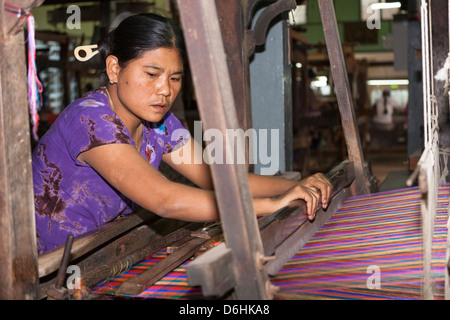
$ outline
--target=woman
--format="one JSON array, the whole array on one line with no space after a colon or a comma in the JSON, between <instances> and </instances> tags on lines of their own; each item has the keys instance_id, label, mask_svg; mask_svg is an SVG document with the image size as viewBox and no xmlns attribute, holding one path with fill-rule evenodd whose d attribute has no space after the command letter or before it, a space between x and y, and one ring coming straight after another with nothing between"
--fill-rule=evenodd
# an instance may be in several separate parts
<instances>
[{"instance_id":1,"label":"woman","mask_svg":"<svg viewBox=\"0 0 450 320\"><path fill-rule=\"evenodd\" d=\"M108 84L72 103L63 111L54 124L40 141L33 154L33 169L38 247L39 253L43 253L64 243L68 234L80 235L122 215L131 213L139 206L164 217L189 221L213 221L219 219L209 167L203 162L199 164L187 161L177 164L173 160L196 150L186 130L181 131L182 125L169 110L181 89L185 51L182 34L172 20L153 14L133 15L126 19L100 43L99 50L105 61ZM259 216L270 214L298 199L305 199L309 218L313 219L321 194L322 206L326 207L331 191L331 185L323 175L317 174L298 183L278 178L248 174L255 212ZM197 188L169 181L157 170L161 159L196 184ZM181 133L172 140L172 133L176 131Z\"/></svg>"}]
</instances>

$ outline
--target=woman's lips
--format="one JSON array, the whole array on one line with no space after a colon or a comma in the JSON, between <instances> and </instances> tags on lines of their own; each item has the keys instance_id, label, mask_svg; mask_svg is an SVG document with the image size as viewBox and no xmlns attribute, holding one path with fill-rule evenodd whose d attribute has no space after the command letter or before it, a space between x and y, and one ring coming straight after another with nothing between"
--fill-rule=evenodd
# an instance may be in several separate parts
<instances>
[{"instance_id":1,"label":"woman's lips","mask_svg":"<svg viewBox=\"0 0 450 320\"><path fill-rule=\"evenodd\" d=\"M166 108L166 106L165 105L161 105L155 104L157 105L152 105L151 107L158 112L164 112Z\"/></svg>"}]
</instances>

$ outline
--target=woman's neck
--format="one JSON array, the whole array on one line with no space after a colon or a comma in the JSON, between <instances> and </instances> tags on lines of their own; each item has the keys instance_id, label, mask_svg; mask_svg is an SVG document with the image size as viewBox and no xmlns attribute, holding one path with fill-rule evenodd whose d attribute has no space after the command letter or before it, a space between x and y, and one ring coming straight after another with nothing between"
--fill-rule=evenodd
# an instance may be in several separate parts
<instances>
[{"instance_id":1,"label":"woman's neck","mask_svg":"<svg viewBox=\"0 0 450 320\"><path fill-rule=\"evenodd\" d=\"M130 133L132 138L136 144L138 149L142 140L142 132L143 128L141 119L130 113L127 109L123 107L118 97L117 90L117 85L112 85L108 84L106 87L106 91L109 99L110 107L115 114L120 118L127 128Z\"/></svg>"}]
</instances>

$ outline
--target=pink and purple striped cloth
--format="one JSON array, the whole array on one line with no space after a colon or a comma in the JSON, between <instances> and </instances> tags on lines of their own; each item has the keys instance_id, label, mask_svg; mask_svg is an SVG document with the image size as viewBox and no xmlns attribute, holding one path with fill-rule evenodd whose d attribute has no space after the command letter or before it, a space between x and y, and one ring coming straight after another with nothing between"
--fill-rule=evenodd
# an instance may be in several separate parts
<instances>
[{"instance_id":1,"label":"pink and purple striped cloth","mask_svg":"<svg viewBox=\"0 0 450 320\"><path fill-rule=\"evenodd\" d=\"M341 207L310 240L271 280L279 289L275 299L350 299L355 300L422 299L421 289L423 281L422 241L420 225L420 193L417 187L407 188L348 198ZM450 193L450 185L442 185L439 190L433 245L432 273L435 299L444 299L445 257L447 235L447 218ZM188 286L185 270L187 261L136 297L141 298L176 299L203 299L201 288ZM154 255L112 280L100 284L91 290L91 294L113 294L123 281L146 270L166 256L163 251Z\"/></svg>"}]
</instances>

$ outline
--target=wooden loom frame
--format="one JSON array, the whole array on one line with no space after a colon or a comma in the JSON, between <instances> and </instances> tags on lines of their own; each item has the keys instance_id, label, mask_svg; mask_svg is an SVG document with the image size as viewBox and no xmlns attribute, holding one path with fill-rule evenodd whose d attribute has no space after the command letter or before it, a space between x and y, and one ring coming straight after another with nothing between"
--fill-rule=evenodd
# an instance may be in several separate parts
<instances>
[{"instance_id":1,"label":"wooden loom frame","mask_svg":"<svg viewBox=\"0 0 450 320\"><path fill-rule=\"evenodd\" d=\"M250 197L245 177L246 167L233 165L213 168L213 174L227 242L233 253L235 267L243 272L235 273L241 276L235 289L237 298L266 299L271 297L267 274L261 266L265 256L252 206L248 204ZM202 91L200 97L199 108L207 127L214 127L224 129L238 126L235 115L233 91L228 77L229 73L224 62L221 38L216 11L211 1L190 1L188 8L185 1L179 1L194 77L200 73L202 77L208 75L209 83L195 83L204 89L211 84L216 86L210 90ZM54 277L46 282L45 278L56 272L64 252L64 246L38 258L36 252L30 164L25 164L28 181L16 195L28 194L28 208L6 214L13 219L24 218L28 221L18 226L7 226L8 233L2 233L7 240L17 239L17 231L21 230L20 234L29 238L2 245L4 249L20 248L15 253L5 256L7 260L3 267L4 274L17 275L18 270L25 269L28 273L18 277L3 277L10 282L1 287L6 289L0 296L8 299L15 298L43 298L56 281ZM85 236L76 239L69 260L73 262L81 258L82 272L101 261L116 262L128 253L136 239L136 234L147 237L148 243L161 240L159 244L163 246L178 240L198 226L185 225L173 235L160 235L152 214L142 211L133 216L116 221ZM349 87L345 72L345 67L332 2L320 0L322 14L331 19L325 19L324 28L328 26L329 36L327 42L335 60L333 73L337 87L343 88L338 96L350 157L356 177L353 184L353 190L357 193L368 193L369 187L366 166L363 161ZM240 84L244 86L243 94L247 94L248 78L248 57L257 45L264 43L265 33L271 19L281 12L294 8L297 2L280 0L271 5L257 22L254 30L235 31L247 40L242 47L244 54L241 60L242 71ZM1 123L3 132L22 132L28 128L27 114L24 109L19 123L21 128L11 127L6 120ZM260 1L255 0L242 3L234 2L240 13L250 17L251 11ZM200 58L209 57L208 65L211 69L202 70L195 57L197 53L202 53ZM213 117L204 114L205 106L211 104L220 106ZM94 268L92 279L104 279L109 274ZM12 171L22 168L10 160L1 163ZM26 146L16 148L25 160L31 158ZM196 50L199 37L203 42L199 46L206 45L206 50ZM16 1L17 6L27 7L28 1ZM24 45L17 38L10 42L20 46ZM21 95L27 88L13 91L17 95ZM4 189L11 185L15 185L14 181L6 181ZM93 254L91 250L101 248L100 252ZM106 258L112 253L116 253L112 260ZM132 234L126 232L134 228L138 229ZM201 20L195 16L201 11ZM256 281L252 280L254 274L258 275ZM25 203L14 199L10 202ZM26 105L22 94L22 105ZM24 262L18 268L17 262ZM247 235L246 239L242 239L241 235ZM143 252L150 253L154 248ZM216 115L219 122L214 123ZM1 140L3 144L7 150L5 141ZM200 25L194 25L200 20ZM151 228L147 225L150 220ZM122 256L117 255L118 250ZM22 229L26 225L27 230ZM236 224L240 229L236 230Z\"/></svg>"},{"instance_id":2,"label":"wooden loom frame","mask_svg":"<svg viewBox=\"0 0 450 320\"><path fill-rule=\"evenodd\" d=\"M429 300L434 299L433 280L431 276L432 252L433 238L440 181L439 146L438 106L434 86L435 66L433 62L433 46L431 38L432 28L431 1L421 0L421 24L422 58L423 102L424 128L424 150L420 158L414 171L406 182L408 186L412 185L417 178L419 189L422 195L420 203L421 207L421 222L423 242L423 267L424 271L423 286L422 290L424 299ZM445 263L447 272L445 274L445 300L450 299L449 273L450 271L450 237L447 233L447 246ZM450 24L450 13L447 18ZM448 6L450 11L450 1L448 1Z\"/></svg>"},{"instance_id":3,"label":"wooden loom frame","mask_svg":"<svg viewBox=\"0 0 450 320\"><path fill-rule=\"evenodd\" d=\"M214 2L207 0L190 0L188 5L184 0L178 0L186 36L189 55L199 97L199 109L206 128L213 127L223 129L251 126L242 119L249 119L248 113L237 121L235 102L240 93L242 101L248 101L248 56L263 37L271 19L280 9L293 8L296 1L276 0L268 9L266 18L256 25L262 28L256 33L239 24L240 30L235 30L242 42L243 57L233 51L242 69L232 76L241 80L232 82L223 55L224 49ZM63 253L63 248L54 251L51 263L43 263L45 257L37 257L35 240L31 176L28 147L26 141L12 147L6 144L5 135L0 135L1 150L6 150L5 161L0 161L0 168L5 174L1 185L9 199L0 198L1 207L9 210L6 214L2 213L0 236L3 242L0 248L1 270L3 275L20 275L16 277L2 277L0 297L9 299L42 298L53 280L47 283L38 280L57 270ZM228 248L232 254L233 287L236 299L271 299L271 287L267 275L267 269L272 261L261 267L267 261L262 239L252 208L246 178L246 167L233 165L212 167L216 191ZM142 211L131 217L117 221L76 241L72 259L82 258L85 265L106 261L107 253L120 253L122 258L137 248L130 248L138 236L145 235L148 244L155 241L161 246L175 242L196 229L198 225L186 224L169 235L159 235L155 215ZM348 81L332 1L328 0L318 0L332 66L332 73L336 86L337 96L350 160L356 177L352 183L352 194L369 194L371 184L363 158ZM1 113L0 130L12 141L18 141L12 137L20 131L26 138L28 116L23 107L17 121L10 123L6 113ZM27 89L5 90L4 75L2 81L2 110L8 111L6 106L22 101L22 105L26 105L23 94ZM23 44L17 37L1 43L0 55L10 57L16 54L19 68L21 55L17 53ZM240 14L241 21L247 22L258 0L239 1L229 0ZM112 239L117 239L101 250L100 258L85 258L94 248L103 246ZM27 183L20 185L18 192L11 192L9 188L24 180L16 175L24 169ZM109 275L102 273L96 268L92 279L103 279ZM32 6L32 1L15 1L23 7ZM17 45L16 50L5 50L5 45ZM5 35L5 18L2 14L3 35ZM5 68L4 62L9 59L2 59L2 76ZM121 260L117 254L110 263ZM16 198L27 194L27 201ZM219 106L211 110L206 109L211 105ZM16 203L26 205L19 208L15 207ZM296 253L289 244L290 254ZM126 233L136 227L135 233ZM5 1L0 0L0 10ZM24 160L17 164L16 159ZM156 249L150 248L145 253Z\"/></svg>"},{"instance_id":4,"label":"wooden loom frame","mask_svg":"<svg viewBox=\"0 0 450 320\"><path fill-rule=\"evenodd\" d=\"M279 266L281 261L286 262L312 234L305 232L291 237L291 241L283 240L286 245L275 257L268 258L266 254L253 210L245 174L245 167L221 165L213 165L211 168L222 222L227 244L212 249L187 268L190 283L202 286L204 294L220 296L232 288L236 299L271 299L273 292L267 277L267 269L272 265ZM181 17L186 39L189 59L194 79L200 114L205 128L218 128L223 132L228 128L238 128L230 77L223 52L224 52L219 23L214 2L206 0L197 0L187 3L180 0L179 4ZM353 182L354 191L358 194L370 193L370 184L366 165L363 159L349 84L332 0L318 0L321 15L328 48L346 142L350 161L353 165L355 178ZM273 9L277 15L276 7L292 10L296 5L296 1L277 1L265 10ZM243 48L244 60L249 58L245 53L253 53L253 43L243 42L248 46ZM243 7L251 10L259 1L248 1ZM324 222L317 220L313 228L316 232ZM253 36L253 31L245 30L247 38ZM283 2L291 6L283 7ZM271 19L264 22L267 26ZM249 11L243 11L248 17ZM294 216L300 214L300 208ZM265 38L265 27L262 34ZM210 108L211 104L217 107Z\"/></svg>"}]
</instances>

